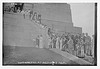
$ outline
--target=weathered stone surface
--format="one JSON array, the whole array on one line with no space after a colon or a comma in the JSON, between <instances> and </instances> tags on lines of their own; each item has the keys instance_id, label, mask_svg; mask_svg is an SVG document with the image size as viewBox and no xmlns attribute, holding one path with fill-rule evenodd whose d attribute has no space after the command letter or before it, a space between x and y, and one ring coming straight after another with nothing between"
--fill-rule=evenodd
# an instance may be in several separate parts
<instances>
[{"instance_id":1,"label":"weathered stone surface","mask_svg":"<svg viewBox=\"0 0 100 69\"><path fill-rule=\"evenodd\" d=\"M38 34L42 34L44 38L44 47L48 48L47 44L48 42L46 32L46 30L44 30L39 26L35 24L37 23L30 21L32 20L30 20L26 18L25 20L21 14L9 14L5 13L4 16L4 23L3 21L4 29L4 45L17 46L25 46L25 47L29 46L33 47L31 46L35 46L35 43L33 39L35 39L36 38ZM47 25L48 27L52 27L53 25L54 29L56 29L58 31L63 32L61 31L66 32L64 31L68 32L72 32L74 31L75 33L80 32L80 33L82 32L80 27L80 29L77 28L76 27L74 28L72 21L71 16L70 6L67 4L34 4L33 7L34 9L32 10L36 11L42 15L42 23ZM75 31L75 28L77 29ZM67 15L68 13L68 17Z\"/></svg>"}]
</instances>

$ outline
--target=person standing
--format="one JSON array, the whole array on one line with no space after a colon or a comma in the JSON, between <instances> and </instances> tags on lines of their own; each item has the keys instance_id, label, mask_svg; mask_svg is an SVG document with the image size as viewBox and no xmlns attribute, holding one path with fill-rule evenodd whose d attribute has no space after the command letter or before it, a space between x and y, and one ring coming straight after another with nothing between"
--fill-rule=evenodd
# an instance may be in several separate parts
<instances>
[{"instance_id":1,"label":"person standing","mask_svg":"<svg viewBox=\"0 0 100 69\"><path fill-rule=\"evenodd\" d=\"M74 55L78 54L77 53L77 49L78 43L77 45L78 41L78 37L79 36L75 35L73 40L74 46Z\"/></svg>"},{"instance_id":2,"label":"person standing","mask_svg":"<svg viewBox=\"0 0 100 69\"><path fill-rule=\"evenodd\" d=\"M21 12L24 18L24 20L26 15L25 11L26 10L22 10Z\"/></svg>"},{"instance_id":3,"label":"person standing","mask_svg":"<svg viewBox=\"0 0 100 69\"><path fill-rule=\"evenodd\" d=\"M23 16L25 20L26 13L27 12L23 11Z\"/></svg>"},{"instance_id":4,"label":"person standing","mask_svg":"<svg viewBox=\"0 0 100 69\"><path fill-rule=\"evenodd\" d=\"M81 57L81 42L79 38L76 46L77 46L77 55L76 53L77 57Z\"/></svg>"},{"instance_id":5,"label":"person standing","mask_svg":"<svg viewBox=\"0 0 100 69\"><path fill-rule=\"evenodd\" d=\"M65 37L65 50L68 51L68 46L69 36L67 34Z\"/></svg>"},{"instance_id":6,"label":"person standing","mask_svg":"<svg viewBox=\"0 0 100 69\"><path fill-rule=\"evenodd\" d=\"M11 7L11 12L14 12L14 3L12 1L11 5L10 9Z\"/></svg>"},{"instance_id":7,"label":"person standing","mask_svg":"<svg viewBox=\"0 0 100 69\"><path fill-rule=\"evenodd\" d=\"M15 5L14 10L16 13L18 9L18 7L17 3L13 4Z\"/></svg>"},{"instance_id":8,"label":"person standing","mask_svg":"<svg viewBox=\"0 0 100 69\"><path fill-rule=\"evenodd\" d=\"M21 11L22 11L24 7L24 3L21 3L20 10Z\"/></svg>"},{"instance_id":9,"label":"person standing","mask_svg":"<svg viewBox=\"0 0 100 69\"><path fill-rule=\"evenodd\" d=\"M76 48L76 56L78 57L79 45L79 39L77 39Z\"/></svg>"},{"instance_id":10,"label":"person standing","mask_svg":"<svg viewBox=\"0 0 100 69\"><path fill-rule=\"evenodd\" d=\"M62 38L62 49L64 52L65 48L65 39L66 41L65 36L63 33Z\"/></svg>"},{"instance_id":11,"label":"person standing","mask_svg":"<svg viewBox=\"0 0 100 69\"><path fill-rule=\"evenodd\" d=\"M92 43L91 41L92 49L91 50L92 58L94 58L94 35L92 35Z\"/></svg>"},{"instance_id":12,"label":"person standing","mask_svg":"<svg viewBox=\"0 0 100 69\"><path fill-rule=\"evenodd\" d=\"M87 35L89 34L87 32L86 35L86 39L85 37L86 47L86 53L89 57L91 55L90 50L91 52L91 37Z\"/></svg>"},{"instance_id":13,"label":"person standing","mask_svg":"<svg viewBox=\"0 0 100 69\"><path fill-rule=\"evenodd\" d=\"M18 7L17 13L18 13L22 12L20 11L20 7Z\"/></svg>"},{"instance_id":14,"label":"person standing","mask_svg":"<svg viewBox=\"0 0 100 69\"><path fill-rule=\"evenodd\" d=\"M44 36L40 35L40 43L39 48L43 48L43 37Z\"/></svg>"},{"instance_id":15,"label":"person standing","mask_svg":"<svg viewBox=\"0 0 100 69\"><path fill-rule=\"evenodd\" d=\"M58 38L58 44L60 50L60 36L58 36L59 40Z\"/></svg>"},{"instance_id":16,"label":"person standing","mask_svg":"<svg viewBox=\"0 0 100 69\"><path fill-rule=\"evenodd\" d=\"M81 57L84 58L85 57L84 52L84 42L82 36L80 40L81 40Z\"/></svg>"},{"instance_id":17,"label":"person standing","mask_svg":"<svg viewBox=\"0 0 100 69\"><path fill-rule=\"evenodd\" d=\"M68 47L69 49L69 53L73 54L74 47L73 46L73 41L69 35Z\"/></svg>"},{"instance_id":18,"label":"person standing","mask_svg":"<svg viewBox=\"0 0 100 69\"><path fill-rule=\"evenodd\" d=\"M34 14L32 18L32 20L34 20L37 24L37 12L34 12Z\"/></svg>"},{"instance_id":19,"label":"person standing","mask_svg":"<svg viewBox=\"0 0 100 69\"><path fill-rule=\"evenodd\" d=\"M54 36L52 34L52 48L54 48Z\"/></svg>"},{"instance_id":20,"label":"person standing","mask_svg":"<svg viewBox=\"0 0 100 69\"><path fill-rule=\"evenodd\" d=\"M56 48L57 37L55 33L54 40L54 48Z\"/></svg>"},{"instance_id":21,"label":"person standing","mask_svg":"<svg viewBox=\"0 0 100 69\"><path fill-rule=\"evenodd\" d=\"M39 34L36 39L36 47L39 48L40 41L39 40Z\"/></svg>"},{"instance_id":22,"label":"person standing","mask_svg":"<svg viewBox=\"0 0 100 69\"><path fill-rule=\"evenodd\" d=\"M62 37L60 37L60 50L62 50Z\"/></svg>"},{"instance_id":23,"label":"person standing","mask_svg":"<svg viewBox=\"0 0 100 69\"><path fill-rule=\"evenodd\" d=\"M41 23L41 14L38 14L38 21L40 25Z\"/></svg>"},{"instance_id":24,"label":"person standing","mask_svg":"<svg viewBox=\"0 0 100 69\"><path fill-rule=\"evenodd\" d=\"M56 40L56 48L59 49L59 37L57 37Z\"/></svg>"},{"instance_id":25,"label":"person standing","mask_svg":"<svg viewBox=\"0 0 100 69\"><path fill-rule=\"evenodd\" d=\"M33 10L29 10L29 17L32 21L33 14Z\"/></svg>"},{"instance_id":26,"label":"person standing","mask_svg":"<svg viewBox=\"0 0 100 69\"><path fill-rule=\"evenodd\" d=\"M49 48L52 48L51 39L49 36L48 40L48 44Z\"/></svg>"},{"instance_id":27,"label":"person standing","mask_svg":"<svg viewBox=\"0 0 100 69\"><path fill-rule=\"evenodd\" d=\"M19 9L20 11L20 3L17 3L17 8L16 6L18 12Z\"/></svg>"},{"instance_id":28,"label":"person standing","mask_svg":"<svg viewBox=\"0 0 100 69\"><path fill-rule=\"evenodd\" d=\"M56 48L56 37L54 33L53 38L53 48Z\"/></svg>"},{"instance_id":29,"label":"person standing","mask_svg":"<svg viewBox=\"0 0 100 69\"><path fill-rule=\"evenodd\" d=\"M53 48L53 37L51 37L51 48Z\"/></svg>"}]
</instances>

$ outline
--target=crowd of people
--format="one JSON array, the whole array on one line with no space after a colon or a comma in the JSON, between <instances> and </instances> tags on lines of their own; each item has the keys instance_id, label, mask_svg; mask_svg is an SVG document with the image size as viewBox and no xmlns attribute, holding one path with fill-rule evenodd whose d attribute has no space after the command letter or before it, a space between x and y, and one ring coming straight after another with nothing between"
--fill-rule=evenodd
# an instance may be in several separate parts
<instances>
[{"instance_id":1,"label":"crowd of people","mask_svg":"<svg viewBox=\"0 0 100 69\"><path fill-rule=\"evenodd\" d=\"M53 34L49 34L49 45L48 43L50 49L51 48L55 48L60 49L60 50L69 52L71 54L75 55L79 57L85 57L85 55L92 56L94 56L93 50L94 52L93 48L93 44L91 43L94 43L90 40L92 40L90 36L89 37L88 33L84 34L85 33L81 34L77 34L75 35L70 33L66 33L62 35L60 35L52 33Z\"/></svg>"},{"instance_id":2,"label":"crowd of people","mask_svg":"<svg viewBox=\"0 0 100 69\"><path fill-rule=\"evenodd\" d=\"M60 34L56 32L50 28L47 27L45 25L44 28L46 27L48 29L48 34L47 32L48 38L48 44L49 48L54 48L62 50L60 51L65 51L69 53L78 57L83 58L86 56L90 56L94 58L94 35L92 38L87 34L89 33L78 34L80 33L75 34L69 33L65 33L61 35L58 35ZM42 38L43 41L43 38L44 37L40 37L38 34L38 37L36 39L37 45L36 43L37 47L39 47L40 49L41 45L42 44L44 43L42 42L41 44L41 39L39 38ZM43 49L43 46L42 47Z\"/></svg>"},{"instance_id":3,"label":"crowd of people","mask_svg":"<svg viewBox=\"0 0 100 69\"><path fill-rule=\"evenodd\" d=\"M38 23L41 23L41 14L37 14L37 12L33 12L33 10L29 9L25 9L24 7L24 3L10 3L6 5L6 3L4 3L3 6L3 11L6 12L20 13L23 15L24 19L25 19L27 15L29 15L29 19L36 21L38 21Z\"/></svg>"},{"instance_id":4,"label":"crowd of people","mask_svg":"<svg viewBox=\"0 0 100 69\"><path fill-rule=\"evenodd\" d=\"M78 34L80 33L75 34L69 33L66 32L61 35L45 25L41 23L41 14L36 13L38 12L32 12L34 11L29 9L27 10L23 10L22 8L23 4L20 5L16 7L16 5L14 5L16 11L22 13L25 20L27 14L29 15L29 19L32 21L36 21L33 23L35 23L42 27L43 28L48 29L47 33L48 37L48 44L49 48L54 48L62 50L60 51L65 51L78 57L82 57L84 58L87 54L87 56L91 56L94 57L94 35L92 38L87 34L89 33ZM43 48L43 35L39 34L41 35L37 35L36 40L36 47L41 48Z\"/></svg>"},{"instance_id":5,"label":"crowd of people","mask_svg":"<svg viewBox=\"0 0 100 69\"><path fill-rule=\"evenodd\" d=\"M3 6L3 11L8 12L12 12L16 13L22 11L23 9L24 3L15 3L11 2L13 3L4 3Z\"/></svg>"},{"instance_id":6,"label":"crowd of people","mask_svg":"<svg viewBox=\"0 0 100 69\"><path fill-rule=\"evenodd\" d=\"M75 34L69 33L65 33L61 35L58 34L60 33L58 33L52 29L41 23L41 18L39 21L36 16L38 15L36 14L35 14L31 17L33 17L33 20L43 28L49 29L48 30L47 34L48 36L48 44L49 48L54 48L62 50L60 51L65 51L78 57L83 57L84 58L87 54L87 56L91 56L94 57L94 36L92 36L92 38L87 34L89 33L78 34L80 33ZM42 35L38 35L37 44L39 48L39 45L42 49L44 47L40 45L44 43L42 42L41 44L41 37L43 41L43 36ZM39 42L40 39L40 44Z\"/></svg>"}]
</instances>

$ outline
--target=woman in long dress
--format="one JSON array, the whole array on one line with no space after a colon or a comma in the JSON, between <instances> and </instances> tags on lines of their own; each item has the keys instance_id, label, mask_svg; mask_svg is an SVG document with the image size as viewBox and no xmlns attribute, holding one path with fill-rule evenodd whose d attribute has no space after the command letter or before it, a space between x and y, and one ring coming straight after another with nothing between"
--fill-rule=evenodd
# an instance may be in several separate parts
<instances>
[{"instance_id":1,"label":"woman in long dress","mask_svg":"<svg viewBox=\"0 0 100 69\"><path fill-rule=\"evenodd\" d=\"M39 48L39 41L40 43L39 38L39 34L36 39L36 47Z\"/></svg>"},{"instance_id":2,"label":"woman in long dress","mask_svg":"<svg viewBox=\"0 0 100 69\"><path fill-rule=\"evenodd\" d=\"M74 47L73 46L73 39L72 41L71 37L69 37L68 45L69 53L73 54Z\"/></svg>"},{"instance_id":3,"label":"woman in long dress","mask_svg":"<svg viewBox=\"0 0 100 69\"><path fill-rule=\"evenodd\" d=\"M59 49L59 37L57 37L56 40L56 48Z\"/></svg>"},{"instance_id":4,"label":"woman in long dress","mask_svg":"<svg viewBox=\"0 0 100 69\"><path fill-rule=\"evenodd\" d=\"M91 52L92 54L92 58L94 58L94 35L92 35L93 39L92 37L92 43L91 41L92 48Z\"/></svg>"},{"instance_id":5,"label":"woman in long dress","mask_svg":"<svg viewBox=\"0 0 100 69\"><path fill-rule=\"evenodd\" d=\"M52 48L51 42L51 38L49 36L48 40L48 44L49 48Z\"/></svg>"},{"instance_id":6,"label":"woman in long dress","mask_svg":"<svg viewBox=\"0 0 100 69\"><path fill-rule=\"evenodd\" d=\"M77 39L76 50L76 56L79 57L80 47L80 41L81 40Z\"/></svg>"},{"instance_id":7,"label":"woman in long dress","mask_svg":"<svg viewBox=\"0 0 100 69\"><path fill-rule=\"evenodd\" d=\"M40 35L40 45L39 43L40 46L38 47L43 48L43 37L44 36Z\"/></svg>"},{"instance_id":8,"label":"woman in long dress","mask_svg":"<svg viewBox=\"0 0 100 69\"><path fill-rule=\"evenodd\" d=\"M84 57L85 56L84 53L84 43L82 38L81 40L81 56L79 57Z\"/></svg>"},{"instance_id":9,"label":"woman in long dress","mask_svg":"<svg viewBox=\"0 0 100 69\"><path fill-rule=\"evenodd\" d=\"M24 20L26 15L25 11L26 10L22 10L21 12L24 18Z\"/></svg>"},{"instance_id":10,"label":"woman in long dress","mask_svg":"<svg viewBox=\"0 0 100 69\"><path fill-rule=\"evenodd\" d=\"M62 50L62 38L60 38L60 50Z\"/></svg>"}]
</instances>

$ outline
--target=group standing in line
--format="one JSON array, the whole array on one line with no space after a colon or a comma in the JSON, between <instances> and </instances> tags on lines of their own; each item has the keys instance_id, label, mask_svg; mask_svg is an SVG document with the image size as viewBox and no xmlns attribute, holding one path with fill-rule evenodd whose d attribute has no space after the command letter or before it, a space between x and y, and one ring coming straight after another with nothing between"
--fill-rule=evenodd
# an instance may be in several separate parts
<instances>
[{"instance_id":1,"label":"group standing in line","mask_svg":"<svg viewBox=\"0 0 100 69\"><path fill-rule=\"evenodd\" d=\"M32 21L33 21L38 24L43 28L47 28L48 30L47 34L48 36L48 44L49 48L54 48L62 50L60 51L65 51L78 57L85 57L85 55L91 56L94 57L94 35L92 38L87 34L89 33L83 34L85 33L81 34L77 33L78 34L66 33L65 33L61 35L58 35L60 34L54 31L52 31L52 29L47 27L47 26L41 23L41 14L33 11L34 10L27 9L29 10L23 10L23 4L24 6L23 2L22 4L17 3L19 4L12 4L13 6L13 12L15 12L22 13L23 15L24 20L26 17L26 15L29 15L29 19ZM36 47L43 48L43 34L42 36L41 34L37 36L36 41ZM7 10L10 11L12 7L9 9Z\"/></svg>"}]
</instances>

